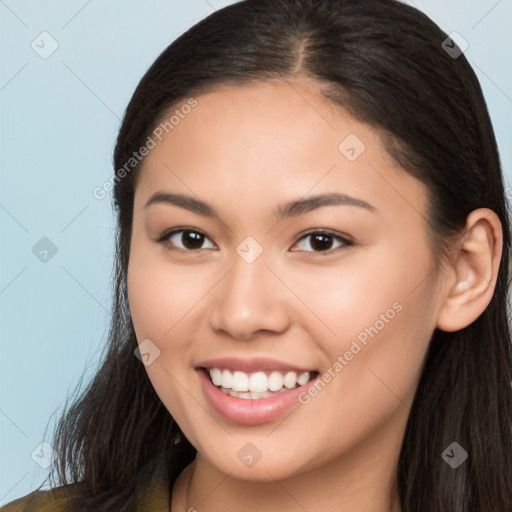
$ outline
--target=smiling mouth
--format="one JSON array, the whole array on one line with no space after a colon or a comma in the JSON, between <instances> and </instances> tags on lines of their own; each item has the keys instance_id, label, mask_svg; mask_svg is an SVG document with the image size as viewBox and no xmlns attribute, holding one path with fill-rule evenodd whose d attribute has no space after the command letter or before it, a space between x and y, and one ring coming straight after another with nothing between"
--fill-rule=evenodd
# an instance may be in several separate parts
<instances>
[{"instance_id":1,"label":"smiling mouth","mask_svg":"<svg viewBox=\"0 0 512 512\"><path fill-rule=\"evenodd\" d=\"M227 395L238 398L255 400L270 397L280 393L284 393L301 386L305 385L318 376L319 372L315 371L308 371L299 373L294 371L279 370L269 371L260 371L248 373L241 371L234 371L214 367L212 368L202 368L214 386Z\"/></svg>"}]
</instances>

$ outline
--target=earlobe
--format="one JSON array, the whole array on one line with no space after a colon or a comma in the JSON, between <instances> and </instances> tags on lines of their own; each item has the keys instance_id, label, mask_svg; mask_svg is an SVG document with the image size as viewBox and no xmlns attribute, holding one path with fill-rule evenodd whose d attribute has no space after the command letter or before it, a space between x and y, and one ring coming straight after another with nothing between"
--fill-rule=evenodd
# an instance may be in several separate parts
<instances>
[{"instance_id":1,"label":"earlobe","mask_svg":"<svg viewBox=\"0 0 512 512\"><path fill-rule=\"evenodd\" d=\"M451 265L448 270L454 276L444 292L444 300L443 305L438 315L437 327L441 330L451 332L459 330L469 325L481 315L490 302L494 292L502 251L502 227L499 218L491 209L481 208L471 212L467 218L464 235L459 243Z\"/></svg>"}]
</instances>

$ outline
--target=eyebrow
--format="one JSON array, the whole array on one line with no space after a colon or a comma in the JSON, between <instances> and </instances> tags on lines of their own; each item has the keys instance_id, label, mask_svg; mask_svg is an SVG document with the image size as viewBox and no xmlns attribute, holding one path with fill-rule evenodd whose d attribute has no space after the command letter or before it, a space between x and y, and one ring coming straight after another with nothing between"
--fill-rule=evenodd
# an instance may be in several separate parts
<instances>
[{"instance_id":1,"label":"eyebrow","mask_svg":"<svg viewBox=\"0 0 512 512\"><path fill-rule=\"evenodd\" d=\"M324 206L354 206L362 208L375 213L377 209L366 201L343 194L337 193L328 193L291 201L279 207L274 211L274 215L280 219L301 215L309 212ZM207 203L189 196L182 194L168 193L160 191L152 195L145 205L146 208L155 204L168 204L177 206L203 216L220 218L217 211Z\"/></svg>"}]
</instances>

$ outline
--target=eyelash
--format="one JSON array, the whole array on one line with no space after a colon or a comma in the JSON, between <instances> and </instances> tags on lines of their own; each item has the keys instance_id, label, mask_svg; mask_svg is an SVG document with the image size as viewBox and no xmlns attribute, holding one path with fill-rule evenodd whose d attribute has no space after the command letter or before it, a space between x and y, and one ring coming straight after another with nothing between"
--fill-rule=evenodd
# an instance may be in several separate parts
<instances>
[{"instance_id":1,"label":"eyelash","mask_svg":"<svg viewBox=\"0 0 512 512\"><path fill-rule=\"evenodd\" d=\"M305 252L309 252L321 255L331 254L342 247L348 247L354 245L353 241L346 237L329 230L309 230L301 235L299 239L294 244L294 245L311 235L326 235L331 237L335 240L342 243L344 245L323 251L302 251ZM203 232L190 228L176 228L162 234L155 242L167 245L168 249L182 252L195 253L202 249L184 249L180 247L172 247L168 245L169 240L173 235L186 232L198 234L209 240L209 239ZM299 251L291 251L294 252L301 252Z\"/></svg>"}]
</instances>

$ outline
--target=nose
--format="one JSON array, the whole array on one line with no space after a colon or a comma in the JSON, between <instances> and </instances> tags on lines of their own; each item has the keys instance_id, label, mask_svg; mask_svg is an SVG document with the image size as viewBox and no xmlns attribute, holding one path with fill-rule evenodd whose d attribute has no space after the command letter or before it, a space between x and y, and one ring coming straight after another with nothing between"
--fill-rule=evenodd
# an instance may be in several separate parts
<instances>
[{"instance_id":1,"label":"nose","mask_svg":"<svg viewBox=\"0 0 512 512\"><path fill-rule=\"evenodd\" d=\"M266 258L261 257L252 263L248 263L235 254L232 268L215 289L215 293L211 295L210 322L211 328L217 332L226 334L235 339L242 340L250 340L262 333L282 333L287 330L290 324L290 292L286 287L267 266Z\"/></svg>"}]
</instances>

